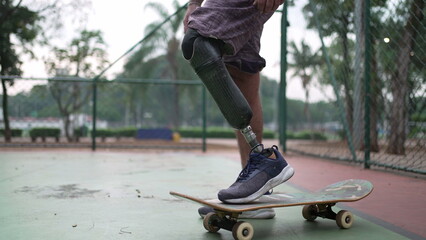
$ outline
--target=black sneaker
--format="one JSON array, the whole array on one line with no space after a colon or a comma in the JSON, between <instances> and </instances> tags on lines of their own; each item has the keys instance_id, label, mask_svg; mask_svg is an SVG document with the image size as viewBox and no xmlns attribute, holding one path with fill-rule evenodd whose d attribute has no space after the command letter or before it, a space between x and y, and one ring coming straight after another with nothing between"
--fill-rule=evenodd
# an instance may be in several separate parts
<instances>
[{"instance_id":1,"label":"black sneaker","mask_svg":"<svg viewBox=\"0 0 426 240\"><path fill-rule=\"evenodd\" d=\"M283 183L292 177L294 173L294 169L287 163L279 151L277 146L274 145L272 148L264 149L259 153L250 152L250 157L246 166L239 175L235 183L231 185L228 189L224 189L218 192L218 197L222 202L231 203L247 203L257 199L273 188Z\"/></svg>"}]
</instances>

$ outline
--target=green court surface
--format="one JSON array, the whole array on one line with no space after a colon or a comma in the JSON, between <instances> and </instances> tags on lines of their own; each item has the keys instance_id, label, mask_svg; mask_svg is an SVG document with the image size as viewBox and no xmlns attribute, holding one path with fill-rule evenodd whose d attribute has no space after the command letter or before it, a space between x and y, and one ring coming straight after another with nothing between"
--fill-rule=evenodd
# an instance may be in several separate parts
<instances>
[{"instance_id":1,"label":"green court surface","mask_svg":"<svg viewBox=\"0 0 426 240\"><path fill-rule=\"evenodd\" d=\"M102 151L94 153L84 150L79 152L69 151L0 152L0 239L230 239L234 239L229 231L221 230L217 233L207 233L202 226L202 221L197 212L198 205L169 196L170 189L208 198L213 198L218 190L231 184L239 173L240 163L218 154L212 155L199 153L113 152ZM319 218L314 222L306 222L301 215L301 207L276 208L276 218L271 220L251 220L255 230L254 239L376 239L408 239L395 232L357 215L352 229L340 230L334 221ZM301 189L290 183L279 186L275 191L297 192ZM352 206L348 204L339 207Z\"/></svg>"}]
</instances>

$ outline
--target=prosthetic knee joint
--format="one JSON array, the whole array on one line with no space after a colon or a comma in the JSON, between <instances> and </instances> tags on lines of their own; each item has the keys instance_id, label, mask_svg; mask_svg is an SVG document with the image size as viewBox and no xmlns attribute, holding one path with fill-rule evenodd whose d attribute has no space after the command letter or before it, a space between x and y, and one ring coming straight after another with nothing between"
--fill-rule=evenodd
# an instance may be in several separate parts
<instances>
[{"instance_id":1,"label":"prosthetic knee joint","mask_svg":"<svg viewBox=\"0 0 426 240\"><path fill-rule=\"evenodd\" d=\"M245 138L248 143L254 150L259 152L262 150L256 139L256 136L249 125L252 117L252 111L247 101L235 83L227 70L222 58L222 50L224 43L220 40L203 37L196 30L189 29L184 38L182 44L182 49L184 57L188 60L212 96L225 118L232 127L238 129Z\"/></svg>"}]
</instances>

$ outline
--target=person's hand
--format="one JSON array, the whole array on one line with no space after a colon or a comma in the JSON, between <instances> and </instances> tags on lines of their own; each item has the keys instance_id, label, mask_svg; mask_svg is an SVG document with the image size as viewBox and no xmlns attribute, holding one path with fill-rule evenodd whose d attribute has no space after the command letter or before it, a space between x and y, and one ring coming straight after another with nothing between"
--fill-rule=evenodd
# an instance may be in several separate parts
<instances>
[{"instance_id":1,"label":"person's hand","mask_svg":"<svg viewBox=\"0 0 426 240\"><path fill-rule=\"evenodd\" d=\"M193 12L194 12L196 8L200 7L201 4L198 4L194 2L194 3L188 5L186 13L183 21L184 27L184 32L185 34L188 28L188 21L189 17L192 13Z\"/></svg>"},{"instance_id":2,"label":"person's hand","mask_svg":"<svg viewBox=\"0 0 426 240\"><path fill-rule=\"evenodd\" d=\"M254 0L254 1L253 5L262 13L266 13L273 12L282 4L284 3L284 0Z\"/></svg>"}]
</instances>

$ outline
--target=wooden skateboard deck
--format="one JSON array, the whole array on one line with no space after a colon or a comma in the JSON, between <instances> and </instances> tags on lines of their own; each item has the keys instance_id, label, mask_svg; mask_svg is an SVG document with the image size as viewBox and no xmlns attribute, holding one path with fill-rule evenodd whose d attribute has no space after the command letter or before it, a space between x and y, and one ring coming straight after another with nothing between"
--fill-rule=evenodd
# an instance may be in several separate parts
<instances>
[{"instance_id":1,"label":"wooden skateboard deck","mask_svg":"<svg viewBox=\"0 0 426 240\"><path fill-rule=\"evenodd\" d=\"M357 201L367 196L372 191L373 187L369 181L363 180L351 179L338 182L330 185L318 191L311 193L280 193L263 196L255 201L250 203L238 204L234 204L224 203L217 199L213 199L207 200L171 191L170 194L179 198L192 201L200 204L204 206L212 207L214 209L227 212L238 213L266 208L288 207L289 206L306 205L343 202L348 202Z\"/></svg>"},{"instance_id":2,"label":"wooden skateboard deck","mask_svg":"<svg viewBox=\"0 0 426 240\"><path fill-rule=\"evenodd\" d=\"M170 194L176 197L194 202L214 209L215 213L208 214L204 219L204 227L211 232L215 232L222 228L232 231L235 239L244 240L252 239L254 229L249 223L237 221L240 214L244 212L268 208L286 207L304 205L302 213L303 217L309 221L313 221L318 217L326 218L336 220L337 225L341 228L351 228L353 221L353 216L350 212L343 210L336 214L331 208L338 202L351 202L360 200L368 196L373 191L373 186L371 182L365 180L355 179L349 179L329 185L315 192L309 193L278 193L264 196L252 202L243 204L234 204L224 203L217 199L203 199L176 192L171 191Z\"/></svg>"}]
</instances>

